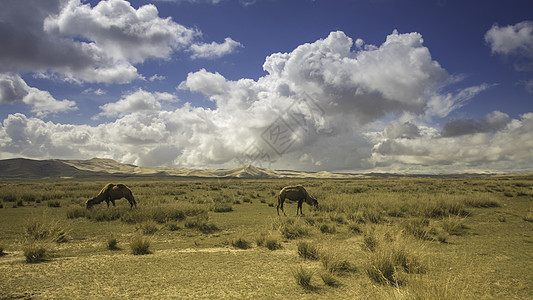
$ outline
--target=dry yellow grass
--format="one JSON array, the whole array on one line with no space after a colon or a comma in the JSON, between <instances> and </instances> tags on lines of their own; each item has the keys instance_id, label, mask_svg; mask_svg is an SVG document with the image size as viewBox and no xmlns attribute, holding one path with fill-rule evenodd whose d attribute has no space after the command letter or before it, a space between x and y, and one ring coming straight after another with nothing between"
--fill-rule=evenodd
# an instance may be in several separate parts
<instances>
[{"instance_id":1,"label":"dry yellow grass","mask_svg":"<svg viewBox=\"0 0 533 300\"><path fill-rule=\"evenodd\" d=\"M212 180L185 181L164 179L123 180L132 190L139 204L135 212L130 211L126 200L117 201L117 208L95 207L93 218L77 210L85 199L97 192L104 182L64 181L45 180L32 182L12 181L0 182L0 244L7 255L0 256L0 299L9 297L102 299L119 298L197 299L242 298L267 299L482 299L527 299L533 297L533 223L528 221L533 195L533 177L508 177L444 179L440 178L416 178L336 180L233 180L222 183ZM319 211L304 205L305 217L277 217L275 207L270 206L281 186L301 184L320 202ZM68 232L69 240L58 244L51 235L38 240L47 244L47 261L40 263L27 264L22 250L30 241L26 225L40 219L43 232ZM366 269L388 257L395 257L398 280L383 284L374 280ZM149 255L133 255L130 247L134 238L143 233L147 223L158 230L149 232ZM298 245L303 242L311 244L329 261L303 259L298 254ZM313 288L304 288L295 281L293 272L300 267L313 274L308 285ZM416 236L418 232L431 234L438 230L449 233L445 240ZM372 235L377 242L374 252L364 247ZM106 249L111 234L119 246L118 250ZM348 271L327 270L330 265L349 265ZM296 203L286 203L286 212L291 215L296 213ZM13 186L22 186L26 192L12 196ZM231 244L238 241L249 241L247 250ZM62 203L59 207L49 207L44 198ZM270 239L277 245L271 250L265 245ZM202 230L202 224L207 225L218 230ZM214 210L231 205L232 210ZM23 206L13 207L21 199ZM172 215L163 212L168 208L172 210ZM322 231L325 226L336 229Z\"/></svg>"}]
</instances>

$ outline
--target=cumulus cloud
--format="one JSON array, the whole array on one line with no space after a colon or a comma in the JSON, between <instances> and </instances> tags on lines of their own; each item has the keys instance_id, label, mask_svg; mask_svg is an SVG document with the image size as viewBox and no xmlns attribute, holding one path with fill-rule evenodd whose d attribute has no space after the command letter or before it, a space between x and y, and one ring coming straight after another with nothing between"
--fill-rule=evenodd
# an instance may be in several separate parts
<instances>
[{"instance_id":1,"label":"cumulus cloud","mask_svg":"<svg viewBox=\"0 0 533 300\"><path fill-rule=\"evenodd\" d=\"M75 102L68 100L56 100L48 91L44 91L28 86L24 80L18 74L4 74L0 73L0 104L5 103L11 103L19 101L32 106L32 112L36 113L37 116L44 116L50 113L56 113L70 111L77 109Z\"/></svg>"},{"instance_id":2,"label":"cumulus cloud","mask_svg":"<svg viewBox=\"0 0 533 300\"><path fill-rule=\"evenodd\" d=\"M2 22L0 29L0 72L22 73L27 72L39 72L43 76L52 78L58 76L65 80L76 82L84 82L127 83L144 77L139 74L135 65L151 58L162 59L169 59L174 52L188 49L201 34L199 30L183 26L170 18L160 18L157 7L151 4L143 5L136 9L126 0L104 0L93 6L84 3L79 0L21 0L4 3L0 15ZM223 55L238 43L230 39L224 43L205 46L207 52L211 51L211 55Z\"/></svg>"},{"instance_id":3,"label":"cumulus cloud","mask_svg":"<svg viewBox=\"0 0 533 300\"><path fill-rule=\"evenodd\" d=\"M116 119L96 126L71 126L45 122L18 114L8 116L0 130L0 153L16 153L32 142L41 145L23 153L30 157L45 157L58 150L70 157L108 157L123 162L141 165L171 165L193 167L232 167L237 164L252 163L279 169L336 170L399 169L415 165L433 172L440 167L455 171L466 166L503 167L531 165L533 115L527 113L516 120L501 112L493 112L480 120L449 120L441 130L431 119L445 117L491 86L484 84L450 92L451 75L433 59L420 34L416 33L401 34L395 31L380 45L370 45L359 39L355 41L339 31L311 43L304 44L287 53L275 53L267 57L263 66L267 74L256 80L249 79L229 80L221 74L204 69L190 73L178 88L205 94L213 103L214 108L193 107L188 102L176 109L169 109L162 104L178 100L171 95L139 90L126 94L116 102L102 105L100 115ZM513 141L524 141L518 148Z\"/></svg>"},{"instance_id":4,"label":"cumulus cloud","mask_svg":"<svg viewBox=\"0 0 533 300\"><path fill-rule=\"evenodd\" d=\"M518 55L533 56L533 21L524 21L514 25L510 25L502 27L495 23L490 30L489 29L485 35L485 40L490 46L493 53L508 55L514 54Z\"/></svg>"},{"instance_id":5,"label":"cumulus cloud","mask_svg":"<svg viewBox=\"0 0 533 300\"><path fill-rule=\"evenodd\" d=\"M98 114L97 117L103 116L110 117L114 117L118 116L121 117L133 113L151 113L161 111L161 101L169 101L173 102L177 100L176 96L168 93L152 93L141 89L128 94L118 101L113 103L108 103L100 107L102 113Z\"/></svg>"},{"instance_id":6,"label":"cumulus cloud","mask_svg":"<svg viewBox=\"0 0 533 300\"><path fill-rule=\"evenodd\" d=\"M533 160L532 140L533 136L533 113L523 114L519 119L509 119L507 115L500 112L494 112L484 120L476 122L469 121L459 122L460 132L441 136L432 131L415 139L387 138L383 139L374 146L372 158L376 166L390 169L395 168L406 171L411 168L426 167L421 169L432 172L443 170L488 170L511 171L527 171ZM485 128L472 128L484 124Z\"/></svg>"},{"instance_id":7,"label":"cumulus cloud","mask_svg":"<svg viewBox=\"0 0 533 300\"><path fill-rule=\"evenodd\" d=\"M509 56L517 57L518 60L515 64L515 68L519 71L533 71L533 64L531 61L533 58L533 21L524 21L516 24L501 27L497 24L494 24L490 30L489 29L485 35L485 40L489 45L493 53Z\"/></svg>"},{"instance_id":8,"label":"cumulus cloud","mask_svg":"<svg viewBox=\"0 0 533 300\"><path fill-rule=\"evenodd\" d=\"M483 133L494 132L503 129L510 121L510 117L506 114L498 111L494 111L486 116L485 118L480 120L468 119L449 119L445 124L442 131L442 137L451 137L472 134L479 133Z\"/></svg>"},{"instance_id":9,"label":"cumulus cloud","mask_svg":"<svg viewBox=\"0 0 533 300\"><path fill-rule=\"evenodd\" d=\"M237 48L242 47L242 44L228 37L223 43L219 43L213 42L208 44L206 43L198 44L194 44L190 46L190 51L194 53L190 57L194 59L199 58L217 58L234 52Z\"/></svg>"}]
</instances>

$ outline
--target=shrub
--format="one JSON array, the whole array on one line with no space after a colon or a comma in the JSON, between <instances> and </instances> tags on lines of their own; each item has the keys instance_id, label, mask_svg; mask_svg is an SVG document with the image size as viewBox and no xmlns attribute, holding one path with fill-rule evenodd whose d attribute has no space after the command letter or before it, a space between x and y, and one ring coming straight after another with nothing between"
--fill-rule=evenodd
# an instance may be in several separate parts
<instances>
[{"instance_id":1,"label":"shrub","mask_svg":"<svg viewBox=\"0 0 533 300\"><path fill-rule=\"evenodd\" d=\"M282 246L277 237L274 236L265 231L264 231L260 233L260 234L256 239L256 243L259 247L263 246L270 250L277 250L282 248Z\"/></svg>"},{"instance_id":2,"label":"shrub","mask_svg":"<svg viewBox=\"0 0 533 300\"><path fill-rule=\"evenodd\" d=\"M231 205L215 205L214 212L229 212L233 211L233 209Z\"/></svg>"},{"instance_id":3,"label":"shrub","mask_svg":"<svg viewBox=\"0 0 533 300\"><path fill-rule=\"evenodd\" d=\"M313 286L311 285L311 281L313 274L314 273L310 270L305 269L302 267L300 267L294 271L293 272L293 276L295 279L298 285L299 285L305 289L309 290L313 289Z\"/></svg>"},{"instance_id":4,"label":"shrub","mask_svg":"<svg viewBox=\"0 0 533 300\"><path fill-rule=\"evenodd\" d=\"M350 262L346 259L336 254L329 253L329 254L322 255L321 258L322 264L327 271L332 272L344 273L357 271L356 267Z\"/></svg>"},{"instance_id":5,"label":"shrub","mask_svg":"<svg viewBox=\"0 0 533 300\"><path fill-rule=\"evenodd\" d=\"M336 228L335 224L328 224L324 223L320 225L319 228L321 232L327 234L331 234L336 233Z\"/></svg>"},{"instance_id":6,"label":"shrub","mask_svg":"<svg viewBox=\"0 0 533 300\"><path fill-rule=\"evenodd\" d=\"M309 235L310 231L309 227L301 222L296 222L292 219L285 219L279 226L278 230L279 230L282 235L283 236L288 239L294 239Z\"/></svg>"},{"instance_id":7,"label":"shrub","mask_svg":"<svg viewBox=\"0 0 533 300\"><path fill-rule=\"evenodd\" d=\"M10 193L2 195L2 198L3 202L16 202L17 200L17 196L15 194L11 194Z\"/></svg>"},{"instance_id":8,"label":"shrub","mask_svg":"<svg viewBox=\"0 0 533 300\"><path fill-rule=\"evenodd\" d=\"M423 216L430 218L434 218L447 217L451 215L460 216L467 216L470 214L468 210L465 209L464 201L452 200L441 200L437 201L429 201L426 206L422 211Z\"/></svg>"},{"instance_id":9,"label":"shrub","mask_svg":"<svg viewBox=\"0 0 533 300\"><path fill-rule=\"evenodd\" d=\"M363 246L362 244L363 249L367 250L372 252L375 251L378 245L378 241L376 235L373 233L369 234L366 234L364 237L363 242Z\"/></svg>"},{"instance_id":10,"label":"shrub","mask_svg":"<svg viewBox=\"0 0 533 300\"><path fill-rule=\"evenodd\" d=\"M442 227L445 231L451 235L455 235L460 236L465 234L468 227L464 224L465 218L458 217L454 217L450 216L442 221Z\"/></svg>"},{"instance_id":11,"label":"shrub","mask_svg":"<svg viewBox=\"0 0 533 300\"><path fill-rule=\"evenodd\" d=\"M132 254L137 255L141 255L149 254L153 253L149 250L150 246L150 240L141 236L135 236L130 245L131 251L132 249Z\"/></svg>"},{"instance_id":12,"label":"shrub","mask_svg":"<svg viewBox=\"0 0 533 300\"><path fill-rule=\"evenodd\" d=\"M360 225L356 224L350 224L348 227L350 231L352 231L354 233L358 234L362 233L362 229L361 229Z\"/></svg>"},{"instance_id":13,"label":"shrub","mask_svg":"<svg viewBox=\"0 0 533 300\"><path fill-rule=\"evenodd\" d=\"M47 251L45 247L41 245L36 245L32 244L27 246L26 246L23 251L27 263L38 263L44 261L47 257Z\"/></svg>"},{"instance_id":14,"label":"shrub","mask_svg":"<svg viewBox=\"0 0 533 300\"><path fill-rule=\"evenodd\" d=\"M78 206L72 206L74 207L69 207L67 210L67 218L72 219L86 217L88 210L85 208Z\"/></svg>"},{"instance_id":15,"label":"shrub","mask_svg":"<svg viewBox=\"0 0 533 300\"><path fill-rule=\"evenodd\" d=\"M365 223L368 222L376 224L378 224L382 223L386 221L385 214L384 212L380 211L376 208L366 208L362 213L362 217L365 221Z\"/></svg>"},{"instance_id":16,"label":"shrub","mask_svg":"<svg viewBox=\"0 0 533 300\"><path fill-rule=\"evenodd\" d=\"M208 223L208 219L206 214L206 216L198 216L191 218L187 219L185 223L185 227L188 228L193 229L197 229L203 233L207 234L218 231L220 229L216 225L212 223Z\"/></svg>"},{"instance_id":17,"label":"shrub","mask_svg":"<svg viewBox=\"0 0 533 300\"><path fill-rule=\"evenodd\" d=\"M264 244L267 249L272 250L277 250L282 248L282 246L281 244L276 237L272 236L268 236L267 238L266 236L265 242Z\"/></svg>"},{"instance_id":18,"label":"shrub","mask_svg":"<svg viewBox=\"0 0 533 300\"><path fill-rule=\"evenodd\" d=\"M465 204L470 207L481 208L488 208L499 207L502 205L497 201L492 199L482 198L470 198L466 200L465 199Z\"/></svg>"},{"instance_id":19,"label":"shrub","mask_svg":"<svg viewBox=\"0 0 533 300\"><path fill-rule=\"evenodd\" d=\"M111 221L115 220L120 219L126 209L116 208L112 207L114 208L93 208L89 210L86 210L86 218L92 220L101 222L106 221Z\"/></svg>"},{"instance_id":20,"label":"shrub","mask_svg":"<svg viewBox=\"0 0 533 300\"><path fill-rule=\"evenodd\" d=\"M57 201L47 201L47 206L53 208L57 208L61 206L61 205L60 201L56 200Z\"/></svg>"},{"instance_id":21,"label":"shrub","mask_svg":"<svg viewBox=\"0 0 533 300\"><path fill-rule=\"evenodd\" d=\"M173 222L171 223L167 223L167 226L170 231L176 231L181 229L181 228L177 223Z\"/></svg>"},{"instance_id":22,"label":"shrub","mask_svg":"<svg viewBox=\"0 0 533 300\"><path fill-rule=\"evenodd\" d=\"M56 222L47 222L41 219L32 219L27 221L25 225L25 230L28 237L34 240L50 240L59 243L67 242L70 238L67 231L63 228Z\"/></svg>"},{"instance_id":23,"label":"shrub","mask_svg":"<svg viewBox=\"0 0 533 300\"><path fill-rule=\"evenodd\" d=\"M430 231L429 226L430 222L429 219L423 218L417 218L409 220L404 224L404 231L420 239L424 240L428 240L430 237L429 233Z\"/></svg>"},{"instance_id":24,"label":"shrub","mask_svg":"<svg viewBox=\"0 0 533 300\"><path fill-rule=\"evenodd\" d=\"M530 210L524 217L523 215L523 220L527 222L533 222L533 214L531 210L530 208Z\"/></svg>"},{"instance_id":25,"label":"shrub","mask_svg":"<svg viewBox=\"0 0 533 300\"><path fill-rule=\"evenodd\" d=\"M333 273L326 271L320 273L320 276L325 285L333 287L336 287L340 285L340 283L336 278Z\"/></svg>"},{"instance_id":26,"label":"shrub","mask_svg":"<svg viewBox=\"0 0 533 300\"><path fill-rule=\"evenodd\" d=\"M112 237L109 237L106 243L106 246L108 250L120 250L120 248L118 246L118 241L115 237L111 236Z\"/></svg>"},{"instance_id":27,"label":"shrub","mask_svg":"<svg viewBox=\"0 0 533 300\"><path fill-rule=\"evenodd\" d=\"M370 279L377 283L383 284L400 285L404 283L406 278L405 273L423 273L427 270L427 266L415 252L406 246L414 243L402 239L399 234L395 239L388 240L385 238L381 238L377 248L368 255L368 260L365 265L365 270Z\"/></svg>"},{"instance_id":28,"label":"shrub","mask_svg":"<svg viewBox=\"0 0 533 300\"><path fill-rule=\"evenodd\" d=\"M243 238L239 238L237 239L232 241L231 243L233 247L240 249L247 249L251 248L251 244L246 240Z\"/></svg>"},{"instance_id":29,"label":"shrub","mask_svg":"<svg viewBox=\"0 0 533 300\"><path fill-rule=\"evenodd\" d=\"M21 197L23 201L30 202L34 202L36 201L36 197L32 194L22 194Z\"/></svg>"},{"instance_id":30,"label":"shrub","mask_svg":"<svg viewBox=\"0 0 533 300\"><path fill-rule=\"evenodd\" d=\"M332 214L334 215L330 215L330 220L339 224L346 224L348 223L347 218L345 214Z\"/></svg>"},{"instance_id":31,"label":"shrub","mask_svg":"<svg viewBox=\"0 0 533 300\"><path fill-rule=\"evenodd\" d=\"M316 246L304 241L298 243L298 255L304 259L317 260L319 259L319 254L318 250Z\"/></svg>"},{"instance_id":32,"label":"shrub","mask_svg":"<svg viewBox=\"0 0 533 300\"><path fill-rule=\"evenodd\" d=\"M154 233L158 231L158 228L157 223L151 220L147 220L149 221L146 221L136 225L136 230L141 231L143 234L148 235L154 234Z\"/></svg>"}]
</instances>

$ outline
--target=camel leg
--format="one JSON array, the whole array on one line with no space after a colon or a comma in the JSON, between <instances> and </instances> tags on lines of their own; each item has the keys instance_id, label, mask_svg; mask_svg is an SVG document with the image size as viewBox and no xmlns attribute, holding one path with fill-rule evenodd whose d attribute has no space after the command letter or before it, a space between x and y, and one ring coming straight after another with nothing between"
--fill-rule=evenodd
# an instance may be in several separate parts
<instances>
[{"instance_id":1,"label":"camel leg","mask_svg":"<svg viewBox=\"0 0 533 300\"><path fill-rule=\"evenodd\" d=\"M281 209L285 216L286 216L286 212L285 214L283 206L284 204L284 199L283 199L280 197L278 197L278 203L277 207L278 217L279 215L279 209L281 206Z\"/></svg>"},{"instance_id":2,"label":"camel leg","mask_svg":"<svg viewBox=\"0 0 533 300\"><path fill-rule=\"evenodd\" d=\"M108 199L105 200L106 203L108 208L110 207L110 203L109 205L110 200Z\"/></svg>"},{"instance_id":3,"label":"camel leg","mask_svg":"<svg viewBox=\"0 0 533 300\"><path fill-rule=\"evenodd\" d=\"M303 215L302 208L303 201L302 200L298 200L297 211L296 217L297 215L298 217L298 213L300 210L300 214Z\"/></svg>"},{"instance_id":4,"label":"camel leg","mask_svg":"<svg viewBox=\"0 0 533 300\"><path fill-rule=\"evenodd\" d=\"M111 200L111 201L113 205L113 207L116 207L115 202L115 200ZM109 204L108 203L108 205L109 205Z\"/></svg>"}]
</instances>

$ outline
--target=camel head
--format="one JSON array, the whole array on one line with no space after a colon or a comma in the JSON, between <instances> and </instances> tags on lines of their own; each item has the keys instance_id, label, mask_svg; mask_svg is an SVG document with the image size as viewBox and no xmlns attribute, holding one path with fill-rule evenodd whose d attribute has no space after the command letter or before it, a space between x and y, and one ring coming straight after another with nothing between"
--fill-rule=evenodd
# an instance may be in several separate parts
<instances>
[{"instance_id":1,"label":"camel head","mask_svg":"<svg viewBox=\"0 0 533 300\"><path fill-rule=\"evenodd\" d=\"M315 198L309 197L309 199L307 203L315 207L316 208L318 208L318 202Z\"/></svg>"},{"instance_id":2,"label":"camel head","mask_svg":"<svg viewBox=\"0 0 533 300\"><path fill-rule=\"evenodd\" d=\"M93 207L94 205L99 203L96 198L95 196L94 198L92 198L86 201L86 208L89 209Z\"/></svg>"}]
</instances>

